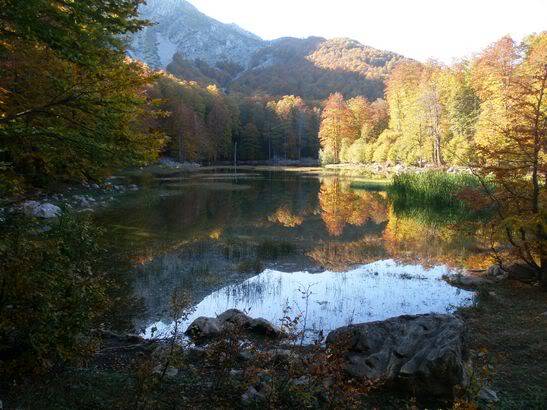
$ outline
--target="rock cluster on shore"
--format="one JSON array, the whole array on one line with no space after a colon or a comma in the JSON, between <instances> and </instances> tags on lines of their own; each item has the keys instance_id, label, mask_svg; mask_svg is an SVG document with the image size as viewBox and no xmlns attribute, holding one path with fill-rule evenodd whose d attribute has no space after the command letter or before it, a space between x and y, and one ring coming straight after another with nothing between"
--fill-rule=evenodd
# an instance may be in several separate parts
<instances>
[{"instance_id":1,"label":"rock cluster on shore","mask_svg":"<svg viewBox=\"0 0 547 410\"><path fill-rule=\"evenodd\" d=\"M347 371L351 376L375 380L380 380L406 389L417 394L425 394L437 396L450 396L455 386L465 387L468 383L468 377L465 366L465 355L464 336L465 326L462 320L452 315L426 314L427 315L401 316L382 321L353 325L337 329L330 333L327 338L327 346L337 345L346 351Z\"/></svg>"},{"instance_id":2,"label":"rock cluster on shore","mask_svg":"<svg viewBox=\"0 0 547 410\"><path fill-rule=\"evenodd\" d=\"M98 208L106 206L109 202L113 201L116 197L127 192L140 190L139 186L132 184L112 184L113 178L100 185L93 183L85 183L79 186L73 186L66 188L63 193L59 193L37 196L33 199L28 199L0 209L0 222L8 215L14 213L23 213L26 215L45 220L57 218L61 216L65 210L69 210L79 212L91 212Z\"/></svg>"},{"instance_id":3,"label":"rock cluster on shore","mask_svg":"<svg viewBox=\"0 0 547 410\"><path fill-rule=\"evenodd\" d=\"M438 396L451 396L456 386L466 387L469 382L465 364L466 356L464 341L465 326L462 320L453 315L425 314L426 315L402 316L382 321L347 326L332 331L326 338L327 348L335 348L338 352L342 352L346 362L345 369L349 376L358 379L377 381L408 390L414 394ZM245 333L280 340L286 335L274 325L263 319L253 319L240 311L231 309L215 318L199 317L189 326L186 334L197 342L202 343L219 337L236 327L243 329ZM301 354L286 344L281 351L292 357ZM246 398L261 396L259 391L249 391Z\"/></svg>"}]
</instances>

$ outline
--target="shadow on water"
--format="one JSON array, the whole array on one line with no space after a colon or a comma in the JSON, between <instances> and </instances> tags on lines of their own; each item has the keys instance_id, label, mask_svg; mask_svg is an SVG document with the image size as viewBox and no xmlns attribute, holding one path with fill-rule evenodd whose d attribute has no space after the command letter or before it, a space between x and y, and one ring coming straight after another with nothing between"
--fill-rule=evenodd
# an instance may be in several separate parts
<instances>
[{"instance_id":1,"label":"shadow on water","mask_svg":"<svg viewBox=\"0 0 547 410\"><path fill-rule=\"evenodd\" d=\"M168 307L171 293L178 287L186 289L193 299L200 314L212 315L232 307L251 308L251 314L275 321L286 304L296 303L293 296L298 283L315 283L318 300L311 315L314 326L329 329L352 317L357 321L368 321L400 314L444 310L469 301L469 295L460 293L439 280L439 272L447 273L452 267L461 266L478 252L472 232L464 233L455 229L449 218L426 217L429 209L397 202L378 184L368 187L346 178L280 172L240 173L204 172L200 174L164 174L157 177L146 175L144 190L130 194L121 201L97 215L98 221L109 231L113 248L131 259L134 266L132 278L135 295L143 300L146 312L134 322L138 328L148 332L152 326L167 328ZM431 294L444 295L432 301ZM370 275L371 265L378 275Z\"/></svg>"}]
</instances>

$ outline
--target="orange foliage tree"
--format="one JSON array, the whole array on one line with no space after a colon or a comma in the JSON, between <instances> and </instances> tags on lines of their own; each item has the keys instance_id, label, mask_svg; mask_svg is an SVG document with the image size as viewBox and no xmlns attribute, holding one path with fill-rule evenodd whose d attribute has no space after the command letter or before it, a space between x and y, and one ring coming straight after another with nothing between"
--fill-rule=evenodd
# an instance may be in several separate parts
<instances>
[{"instance_id":1,"label":"orange foliage tree","mask_svg":"<svg viewBox=\"0 0 547 410\"><path fill-rule=\"evenodd\" d=\"M547 81L547 33L531 36L518 46L508 37L502 39L484 51L475 62L473 67L474 85L481 100L481 111L477 126L475 145L478 159L474 166L475 173L485 182L490 177L492 184L484 183L486 196L495 210L496 216L489 225L495 241L508 241L511 245L510 253L535 271L543 284L547 286L546 221L545 202L547 198L545 189L547 168L545 160L547 117L547 98L545 89Z\"/></svg>"}]
</instances>

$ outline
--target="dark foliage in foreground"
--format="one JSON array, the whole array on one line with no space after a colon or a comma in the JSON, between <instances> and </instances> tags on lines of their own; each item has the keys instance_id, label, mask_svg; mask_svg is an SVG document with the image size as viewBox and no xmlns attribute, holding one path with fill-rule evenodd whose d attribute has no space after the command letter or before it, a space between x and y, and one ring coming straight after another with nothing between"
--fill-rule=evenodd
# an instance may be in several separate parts
<instances>
[{"instance_id":1,"label":"dark foliage in foreground","mask_svg":"<svg viewBox=\"0 0 547 410\"><path fill-rule=\"evenodd\" d=\"M0 242L0 369L1 378L36 373L84 356L91 344L88 332L108 306L109 298L107 292L109 281L106 275L108 262L104 251L98 244L100 231L88 221L79 221L69 215L46 227L24 217L15 217L0 226L3 233Z\"/></svg>"}]
</instances>

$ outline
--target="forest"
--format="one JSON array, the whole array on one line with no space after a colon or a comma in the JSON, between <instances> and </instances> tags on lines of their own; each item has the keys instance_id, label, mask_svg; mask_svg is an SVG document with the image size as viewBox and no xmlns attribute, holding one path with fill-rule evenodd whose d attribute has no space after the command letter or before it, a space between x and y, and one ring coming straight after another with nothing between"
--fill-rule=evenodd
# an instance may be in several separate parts
<instances>
[{"instance_id":1,"label":"forest","mask_svg":"<svg viewBox=\"0 0 547 410\"><path fill-rule=\"evenodd\" d=\"M139 0L0 0L0 408L369 408L543 408L545 401L545 290L547 286L547 31L530 34L518 41L508 36L451 65L431 60L422 62L347 39L280 38L256 52L247 69L229 60L213 64L176 54L163 71L129 57L127 37L155 23L139 18ZM243 301L256 309L217 311L224 296L231 303ZM270 317L265 295L282 304L282 318ZM344 320L345 327L329 327L328 319ZM199 306L211 317L191 316Z\"/></svg>"},{"instance_id":2,"label":"forest","mask_svg":"<svg viewBox=\"0 0 547 410\"><path fill-rule=\"evenodd\" d=\"M510 98L520 106L540 92L547 39L544 33L530 36L519 45L508 37L502 38L473 59L448 66L434 62L424 63L403 59L387 68L384 97L370 101L370 93L346 99L339 85L330 83L331 95L324 100L310 99L310 94L277 96L263 93L232 91L227 94L216 81L184 79L185 71L172 66L168 72L155 72L140 63L124 58L121 40L113 36L110 51L96 46L82 52L83 44L66 40L70 27L58 28L50 34L37 30L19 16L11 16L15 23L30 29L24 37L8 33L10 41L3 44L2 78L3 92L2 137L3 179L38 179L40 175L51 175L61 179L92 179L116 164L123 164L130 160L145 161L156 152L162 152L180 160L210 163L233 160L236 145L238 158L245 161L297 160L320 157L322 163L384 163L413 165L466 166L479 161L477 147L490 146L492 138L503 139L503 126L510 121L499 102ZM337 43L323 43L308 61L330 71ZM352 54L346 53L343 60L336 62L351 71L363 71L361 49ZM531 113L522 108L516 121L526 122ZM136 30L136 20L133 26L111 28L117 32ZM30 47L41 42L49 42L51 49ZM263 85L279 80L263 77L260 81ZM367 67L366 76L375 72ZM45 60L49 70L41 69ZM69 53L63 47L75 48ZM89 167L79 167L84 161Z\"/></svg>"}]
</instances>

